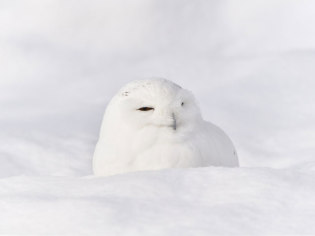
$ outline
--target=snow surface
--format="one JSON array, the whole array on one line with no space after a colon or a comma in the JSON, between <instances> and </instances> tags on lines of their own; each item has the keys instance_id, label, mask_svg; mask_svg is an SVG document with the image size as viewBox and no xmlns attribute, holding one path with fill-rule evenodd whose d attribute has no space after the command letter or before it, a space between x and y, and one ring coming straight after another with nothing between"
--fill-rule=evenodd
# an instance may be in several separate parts
<instances>
[{"instance_id":1,"label":"snow surface","mask_svg":"<svg viewBox=\"0 0 315 236\"><path fill-rule=\"evenodd\" d=\"M226 234L230 235L239 234L246 235L269 234L310 234L315 232L314 220L315 216L315 204L314 200L315 188L315 172L301 172L293 170L275 170L264 168L245 168L235 169L207 167L196 169L181 169L152 172L141 172L102 178L90 177L16 177L6 178L0 181L2 216L0 222L1 233L28 234L44 234L49 233L58 235L62 234L113 235L209 235Z\"/></svg>"},{"instance_id":2,"label":"snow surface","mask_svg":"<svg viewBox=\"0 0 315 236\"><path fill-rule=\"evenodd\" d=\"M0 234L39 234L176 235L242 234L314 234L315 172L315 79L315 2L311 0L291 1L240 1L226 0L218 1L146 0L124 1L120 0L96 1L80 0L76 1L48 0L39 1L3 0L0 4L0 219ZM102 178L91 177L91 161L103 114L108 101L122 85L131 80L150 76L165 77L191 90L199 101L204 118L222 127L232 139L238 151L241 169L209 168L145 172Z\"/></svg>"}]
</instances>

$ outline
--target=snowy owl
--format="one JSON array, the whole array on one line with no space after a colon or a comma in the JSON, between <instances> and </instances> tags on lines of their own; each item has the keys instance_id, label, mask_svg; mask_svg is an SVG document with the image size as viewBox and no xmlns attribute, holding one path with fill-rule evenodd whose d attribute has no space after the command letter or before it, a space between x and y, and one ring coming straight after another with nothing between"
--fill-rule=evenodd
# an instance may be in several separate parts
<instances>
[{"instance_id":1,"label":"snowy owl","mask_svg":"<svg viewBox=\"0 0 315 236\"><path fill-rule=\"evenodd\" d=\"M238 158L234 147L228 136L218 127L208 122L203 120L198 106L192 94L174 83L165 79L148 79L134 81L127 84L114 96L108 105L103 120L100 135L93 158L93 170L95 175L111 175L128 172L144 170L154 170L168 168L180 168L214 166L238 167Z\"/></svg>"}]
</instances>

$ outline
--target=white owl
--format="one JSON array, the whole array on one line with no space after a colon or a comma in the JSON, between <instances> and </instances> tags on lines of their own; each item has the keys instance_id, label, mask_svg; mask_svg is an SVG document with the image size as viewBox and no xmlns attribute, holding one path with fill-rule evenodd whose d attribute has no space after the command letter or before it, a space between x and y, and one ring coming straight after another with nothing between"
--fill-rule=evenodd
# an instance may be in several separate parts
<instances>
[{"instance_id":1,"label":"white owl","mask_svg":"<svg viewBox=\"0 0 315 236\"><path fill-rule=\"evenodd\" d=\"M149 79L130 82L119 91L111 100L105 112L99 138L93 158L93 170L95 175L111 175L128 172L147 170L155 170L167 168L180 168L214 166L221 166L234 167L238 166L238 158L234 146L226 134L218 127L208 122L203 120L199 109L192 94L174 83L164 79Z\"/></svg>"}]
</instances>

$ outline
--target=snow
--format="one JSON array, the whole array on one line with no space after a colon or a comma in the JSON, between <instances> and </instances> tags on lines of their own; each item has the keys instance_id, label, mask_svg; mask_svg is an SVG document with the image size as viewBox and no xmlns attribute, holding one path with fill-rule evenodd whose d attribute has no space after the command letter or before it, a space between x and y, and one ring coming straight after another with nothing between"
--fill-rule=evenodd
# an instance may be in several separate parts
<instances>
[{"instance_id":1,"label":"snow","mask_svg":"<svg viewBox=\"0 0 315 236\"><path fill-rule=\"evenodd\" d=\"M13 177L4 179L0 181L2 214L0 225L2 233L27 234L59 234L120 235L213 235L222 234L232 235L240 233L244 235L271 234L313 234L314 230L315 205L314 201L315 187L314 183L315 172L301 172L293 170L274 170L266 168L243 168L235 169L207 167L196 169L179 169L151 172L143 172L99 178L93 177Z\"/></svg>"},{"instance_id":2,"label":"snow","mask_svg":"<svg viewBox=\"0 0 315 236\"><path fill-rule=\"evenodd\" d=\"M313 26L315 5L313 1L245 1L241 4L232 0L214 1L176 1L139 0L128 2L119 0L99 1L51 1L13 1L3 0L0 6L0 234L40 234L163 235L256 234L314 234L315 164L315 108L314 104L315 96L315 30ZM206 168L144 172L101 178L91 176L91 162L104 110L109 100L123 84L133 79L152 76L165 77L191 90L199 101L204 118L222 127L232 139L238 151L241 169Z\"/></svg>"}]
</instances>

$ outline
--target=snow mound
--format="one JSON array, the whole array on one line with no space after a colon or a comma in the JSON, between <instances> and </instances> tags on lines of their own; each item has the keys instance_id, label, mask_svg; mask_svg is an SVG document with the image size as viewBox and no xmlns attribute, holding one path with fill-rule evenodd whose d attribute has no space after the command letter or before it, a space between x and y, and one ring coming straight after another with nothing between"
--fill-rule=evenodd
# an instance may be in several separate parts
<instances>
[{"instance_id":1,"label":"snow mound","mask_svg":"<svg viewBox=\"0 0 315 236\"><path fill-rule=\"evenodd\" d=\"M209 167L193 169L174 169L151 172L141 172L102 178L88 177L15 177L0 179L1 208L0 233L9 234L69 234L74 235L83 234L94 235L98 234L107 235L211 235L226 234L230 235L239 234L247 235L268 234L308 234L315 233L315 204L314 200L315 192L315 172L311 171L275 170L267 168L222 168Z\"/></svg>"}]
</instances>

